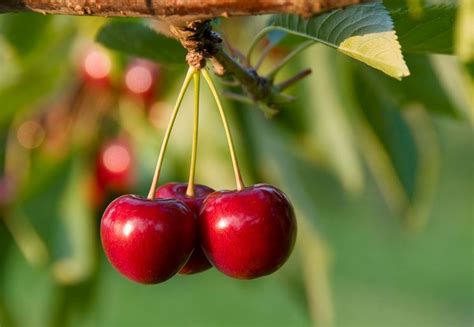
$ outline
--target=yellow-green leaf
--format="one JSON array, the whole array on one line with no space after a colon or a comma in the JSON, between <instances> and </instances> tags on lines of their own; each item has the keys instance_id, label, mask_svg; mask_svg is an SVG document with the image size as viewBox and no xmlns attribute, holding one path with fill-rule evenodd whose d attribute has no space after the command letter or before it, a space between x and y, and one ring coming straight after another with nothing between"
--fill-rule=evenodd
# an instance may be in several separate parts
<instances>
[{"instance_id":1,"label":"yellow-green leaf","mask_svg":"<svg viewBox=\"0 0 474 327\"><path fill-rule=\"evenodd\" d=\"M377 2L351 6L344 9L339 9L308 19L304 19L298 16L285 14L272 16L270 29L279 29L289 33L305 37L332 47L343 53L383 72L395 78L400 79L409 75L409 70L404 60L391 18L383 4Z\"/></svg>"}]
</instances>

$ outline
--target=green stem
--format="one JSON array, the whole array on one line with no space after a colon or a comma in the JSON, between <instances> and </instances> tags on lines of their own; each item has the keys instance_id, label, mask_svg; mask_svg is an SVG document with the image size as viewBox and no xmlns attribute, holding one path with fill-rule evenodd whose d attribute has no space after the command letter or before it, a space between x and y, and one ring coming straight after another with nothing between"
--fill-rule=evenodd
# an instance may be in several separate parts
<instances>
[{"instance_id":1,"label":"green stem","mask_svg":"<svg viewBox=\"0 0 474 327\"><path fill-rule=\"evenodd\" d=\"M292 59L302 51L304 50L315 43L314 41L306 41L297 47L292 51L274 67L271 72L268 73L266 77L271 80L273 80L277 73Z\"/></svg>"},{"instance_id":2,"label":"green stem","mask_svg":"<svg viewBox=\"0 0 474 327\"><path fill-rule=\"evenodd\" d=\"M232 137L223 106L222 105L220 97L218 93L215 85L212 79L207 70L203 69L202 73L213 95L219 110L225 131L229 149L233 166L235 177L236 182L237 190L241 190L244 188L244 184L241 175L236 155Z\"/></svg>"},{"instance_id":3,"label":"green stem","mask_svg":"<svg viewBox=\"0 0 474 327\"><path fill-rule=\"evenodd\" d=\"M253 53L253 52L260 41L267 35L270 30L270 28L265 28L259 32L254 38L250 47L247 53L246 60L248 65L251 65L251 57Z\"/></svg>"},{"instance_id":4,"label":"green stem","mask_svg":"<svg viewBox=\"0 0 474 327\"><path fill-rule=\"evenodd\" d=\"M258 71L265 60L265 59L269 54L275 47L275 44L270 43L270 44L265 47L262 51L262 53L259 58L257 62L254 67L255 70Z\"/></svg>"},{"instance_id":5,"label":"green stem","mask_svg":"<svg viewBox=\"0 0 474 327\"><path fill-rule=\"evenodd\" d=\"M147 198L150 199L154 199L157 187L164 156L173 127L183 99L187 89L193 76L195 69L191 67L189 67L187 74L183 83L179 94L165 133L158 159L155 170L154 175Z\"/></svg>"},{"instance_id":6,"label":"green stem","mask_svg":"<svg viewBox=\"0 0 474 327\"><path fill-rule=\"evenodd\" d=\"M275 86L276 89L280 91L282 91L308 76L312 73L312 70L310 69L306 69L298 73L292 77L276 85Z\"/></svg>"},{"instance_id":7,"label":"green stem","mask_svg":"<svg viewBox=\"0 0 474 327\"><path fill-rule=\"evenodd\" d=\"M194 115L193 132L192 149L190 169L189 176L188 187L187 185L186 195L190 197L194 197L195 195L194 185L197 154L198 139L199 117L200 88L200 82L201 70L195 70L193 75L194 81Z\"/></svg>"}]
</instances>

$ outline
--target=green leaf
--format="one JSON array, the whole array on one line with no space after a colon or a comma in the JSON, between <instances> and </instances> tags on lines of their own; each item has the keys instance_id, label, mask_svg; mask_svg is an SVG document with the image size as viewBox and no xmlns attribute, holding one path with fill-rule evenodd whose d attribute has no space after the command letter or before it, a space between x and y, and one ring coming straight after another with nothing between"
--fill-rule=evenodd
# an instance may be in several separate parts
<instances>
[{"instance_id":1,"label":"green leaf","mask_svg":"<svg viewBox=\"0 0 474 327\"><path fill-rule=\"evenodd\" d=\"M398 82L370 71L364 71L364 79L369 81L373 85L377 85L377 90L382 93L398 108L402 108L414 104L421 105L427 111L456 118L460 118L460 109L454 104L442 83L429 56L425 55L415 55L414 54L404 56L411 69L413 74L402 81Z\"/></svg>"},{"instance_id":2,"label":"green leaf","mask_svg":"<svg viewBox=\"0 0 474 327\"><path fill-rule=\"evenodd\" d=\"M70 78L69 69L69 65L68 54L75 36L76 31L76 27L73 21L59 19L55 17L48 26L41 34L42 41L35 50L30 52L28 56L23 57L13 78L3 83L0 89L1 108L0 113L0 126L5 124L12 119L12 117L22 111L31 110L53 92L61 92L60 87L65 85L65 79ZM61 33L56 32L61 29Z\"/></svg>"},{"instance_id":3,"label":"green leaf","mask_svg":"<svg viewBox=\"0 0 474 327\"><path fill-rule=\"evenodd\" d=\"M464 62L474 62L474 30L473 26L474 16L474 2L471 0L461 0L458 14L457 18L456 31L456 52Z\"/></svg>"},{"instance_id":4,"label":"green leaf","mask_svg":"<svg viewBox=\"0 0 474 327\"><path fill-rule=\"evenodd\" d=\"M337 61L345 56L333 53L335 51L319 44L305 52L303 56L304 63L310 67L313 71L317 71L317 76L310 76L303 85L305 93L312 95L304 97L304 107L297 110L304 110L311 127L306 137L308 141L304 148L315 148L325 157L334 172L339 178L345 190L355 193L363 189L363 172L355 141L355 132L346 109L352 105L344 95L343 71L344 67ZM398 83L383 74L373 73L396 83ZM313 58L318 58L317 63Z\"/></svg>"},{"instance_id":5,"label":"green leaf","mask_svg":"<svg viewBox=\"0 0 474 327\"><path fill-rule=\"evenodd\" d=\"M23 13L21 14L9 14L2 17L0 21L0 35L2 36L15 48L17 55L24 56L28 54L38 45L42 38L44 32L52 20L52 16L47 16L28 13Z\"/></svg>"},{"instance_id":6,"label":"green leaf","mask_svg":"<svg viewBox=\"0 0 474 327\"><path fill-rule=\"evenodd\" d=\"M404 222L408 228L418 228L425 223L430 209L439 169L439 151L431 123L424 110L415 104L405 112L400 112L396 103L372 72L362 67L357 67L352 82L355 86L354 99L360 119L357 120L360 146L369 168L373 175L387 203L394 214L404 218Z\"/></svg>"},{"instance_id":7,"label":"green leaf","mask_svg":"<svg viewBox=\"0 0 474 327\"><path fill-rule=\"evenodd\" d=\"M402 46L403 52L418 53L428 53L453 54L453 35L455 22L456 8L454 5L429 5L422 8L422 13L418 16L413 16L409 8L403 7L396 9L390 11L397 33L399 41Z\"/></svg>"},{"instance_id":8,"label":"green leaf","mask_svg":"<svg viewBox=\"0 0 474 327\"><path fill-rule=\"evenodd\" d=\"M141 23L131 22L114 22L104 26L98 33L96 37L97 41L101 43L108 48L122 52L129 55L148 59L156 61L162 64L185 64L186 50L181 46L177 40L159 34L151 28Z\"/></svg>"},{"instance_id":9,"label":"green leaf","mask_svg":"<svg viewBox=\"0 0 474 327\"><path fill-rule=\"evenodd\" d=\"M269 29L280 29L292 34L302 36L335 48L339 51L366 64L382 71L389 75L398 79L409 75L409 71L404 61L391 18L383 5L377 2L358 5L336 10L308 19L304 19L298 16L285 14L272 16Z\"/></svg>"},{"instance_id":10,"label":"green leaf","mask_svg":"<svg viewBox=\"0 0 474 327\"><path fill-rule=\"evenodd\" d=\"M88 198L87 185L88 176L90 168L84 163L84 159L79 155L73 157L72 164L61 200L59 210L70 244L71 252L68 257L62 257L53 264L53 275L57 282L65 284L72 284L80 282L91 276L95 269L97 241L95 234L95 218Z\"/></svg>"}]
</instances>

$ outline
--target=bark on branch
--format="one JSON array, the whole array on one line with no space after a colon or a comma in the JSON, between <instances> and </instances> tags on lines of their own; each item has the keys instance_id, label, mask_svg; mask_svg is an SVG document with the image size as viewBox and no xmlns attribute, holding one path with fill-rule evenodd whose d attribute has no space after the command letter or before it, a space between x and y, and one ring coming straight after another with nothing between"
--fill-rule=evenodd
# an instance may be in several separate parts
<instances>
[{"instance_id":1,"label":"bark on branch","mask_svg":"<svg viewBox=\"0 0 474 327\"><path fill-rule=\"evenodd\" d=\"M308 16L327 10L338 8L361 2L361 0L0 0L0 13L32 11L47 14L82 15L98 16L145 17L179 17L188 16L194 19L202 19L223 16L231 16L254 15L276 13L290 13Z\"/></svg>"}]
</instances>

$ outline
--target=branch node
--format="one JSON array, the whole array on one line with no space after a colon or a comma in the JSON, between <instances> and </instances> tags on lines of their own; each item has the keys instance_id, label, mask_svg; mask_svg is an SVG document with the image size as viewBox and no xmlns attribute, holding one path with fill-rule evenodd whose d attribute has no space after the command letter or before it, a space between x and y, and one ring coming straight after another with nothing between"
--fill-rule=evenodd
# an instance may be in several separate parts
<instances>
[{"instance_id":1,"label":"branch node","mask_svg":"<svg viewBox=\"0 0 474 327\"><path fill-rule=\"evenodd\" d=\"M218 34L212 31L210 20L200 21L198 20L190 22L186 27L171 26L171 31L188 51L186 58L189 65L196 69L200 69L204 68L206 64L206 60L212 58L219 49L222 40Z\"/></svg>"}]
</instances>

